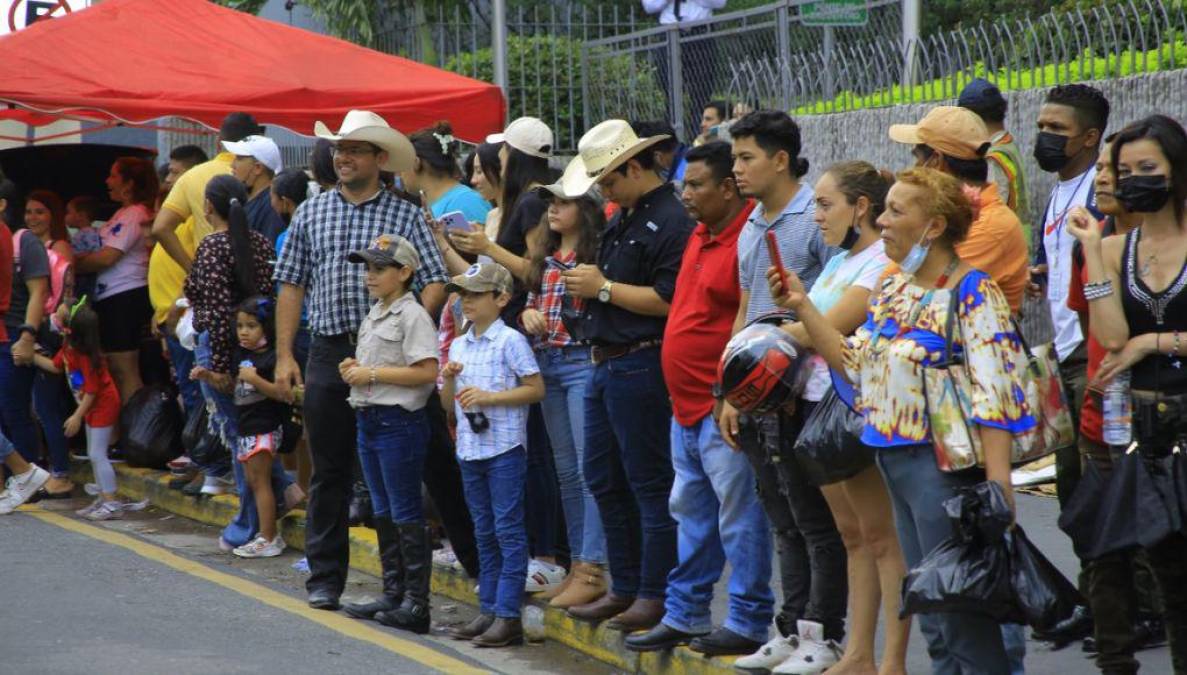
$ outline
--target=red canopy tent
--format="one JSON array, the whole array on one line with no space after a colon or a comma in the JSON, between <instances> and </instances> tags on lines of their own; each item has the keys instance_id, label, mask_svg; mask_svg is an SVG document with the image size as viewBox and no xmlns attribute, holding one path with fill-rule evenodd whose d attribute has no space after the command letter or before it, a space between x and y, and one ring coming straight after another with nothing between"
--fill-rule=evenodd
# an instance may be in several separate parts
<instances>
[{"instance_id":1,"label":"red canopy tent","mask_svg":"<svg viewBox=\"0 0 1187 675\"><path fill-rule=\"evenodd\" d=\"M349 109L372 110L406 133L444 119L450 120L458 137L475 142L503 127L505 106L499 87L426 65L225 8L207 0L110 0L91 8L35 24L23 30L0 38L0 103L43 114L89 117L142 125L169 115L188 119L216 129L226 113L243 110L254 114L262 124L278 125L308 136L317 119L336 129Z\"/></svg>"}]
</instances>

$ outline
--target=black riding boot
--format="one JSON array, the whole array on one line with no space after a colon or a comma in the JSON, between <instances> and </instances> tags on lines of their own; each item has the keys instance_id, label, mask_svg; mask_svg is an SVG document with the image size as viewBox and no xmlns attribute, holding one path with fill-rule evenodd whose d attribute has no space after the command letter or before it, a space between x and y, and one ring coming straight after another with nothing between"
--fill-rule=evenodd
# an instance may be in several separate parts
<instances>
[{"instance_id":1,"label":"black riding boot","mask_svg":"<svg viewBox=\"0 0 1187 675\"><path fill-rule=\"evenodd\" d=\"M398 607L404 598L404 566L399 531L396 525L385 517L375 518L375 523L379 553L382 570L383 596L377 600L367 603L345 605L344 609L347 614L359 619L374 619L376 614L381 611L389 611Z\"/></svg>"},{"instance_id":2,"label":"black riding boot","mask_svg":"<svg viewBox=\"0 0 1187 675\"><path fill-rule=\"evenodd\" d=\"M430 607L429 598L432 567L429 534L424 522L397 524L399 532L404 565L404 597L399 607L393 610L378 613L375 619L386 625L420 634L427 634L430 629Z\"/></svg>"}]
</instances>

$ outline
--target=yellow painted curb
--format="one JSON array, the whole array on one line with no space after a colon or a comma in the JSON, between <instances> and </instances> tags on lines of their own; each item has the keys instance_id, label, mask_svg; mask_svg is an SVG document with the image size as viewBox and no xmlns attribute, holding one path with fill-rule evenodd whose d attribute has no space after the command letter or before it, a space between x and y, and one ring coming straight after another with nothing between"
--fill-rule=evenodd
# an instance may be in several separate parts
<instances>
[{"instance_id":1,"label":"yellow painted curb","mask_svg":"<svg viewBox=\"0 0 1187 675\"><path fill-rule=\"evenodd\" d=\"M537 602L545 613L545 636L623 672L634 673L684 675L736 675L733 665L734 657L707 658L685 647L666 652L639 654L625 649L623 633L571 618L562 610ZM148 499L157 507L188 519L214 526L222 527L238 513L239 499L231 494L197 499L167 488L172 476L167 472L116 465L120 493L132 499ZM381 576L375 532L369 528L357 527L350 530L350 564L353 569L376 576ZM478 604L473 582L462 572L434 567L432 579L432 592L474 606ZM281 521L281 532L288 547L304 550L305 512L296 509ZM92 480L88 464L73 467L73 479L79 483Z\"/></svg>"}]
</instances>

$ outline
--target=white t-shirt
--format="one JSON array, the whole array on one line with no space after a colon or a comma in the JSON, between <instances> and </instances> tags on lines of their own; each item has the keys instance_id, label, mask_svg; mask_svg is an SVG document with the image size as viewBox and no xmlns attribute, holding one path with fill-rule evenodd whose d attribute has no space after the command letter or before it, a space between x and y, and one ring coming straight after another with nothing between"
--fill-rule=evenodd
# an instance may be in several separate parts
<instances>
[{"instance_id":1,"label":"white t-shirt","mask_svg":"<svg viewBox=\"0 0 1187 675\"><path fill-rule=\"evenodd\" d=\"M884 251L884 242L880 239L855 255L847 251L837 254L828 261L809 293L809 297L820 312L825 313L835 306L850 287L856 286L871 290L875 289L889 261ZM805 387L804 398L809 401L821 401L832 385L828 366L822 357L813 354L808 363L811 373Z\"/></svg>"},{"instance_id":2,"label":"white t-shirt","mask_svg":"<svg viewBox=\"0 0 1187 675\"><path fill-rule=\"evenodd\" d=\"M103 247L119 250L122 254L115 264L97 275L96 300L101 300L129 290L147 286L149 251L147 244L146 231L151 225L151 215L145 205L135 204L120 208L99 231Z\"/></svg>"},{"instance_id":3,"label":"white t-shirt","mask_svg":"<svg viewBox=\"0 0 1187 675\"><path fill-rule=\"evenodd\" d=\"M1083 340L1077 313L1067 307L1067 298L1072 268L1072 251L1076 240L1068 231L1065 225L1066 218L1071 209L1077 206L1085 206L1091 203L1096 171L1094 166L1081 175L1058 183L1054 189L1044 214L1043 227L1043 243L1048 267L1047 294L1054 330L1054 342L1058 357L1061 362L1073 353Z\"/></svg>"}]
</instances>

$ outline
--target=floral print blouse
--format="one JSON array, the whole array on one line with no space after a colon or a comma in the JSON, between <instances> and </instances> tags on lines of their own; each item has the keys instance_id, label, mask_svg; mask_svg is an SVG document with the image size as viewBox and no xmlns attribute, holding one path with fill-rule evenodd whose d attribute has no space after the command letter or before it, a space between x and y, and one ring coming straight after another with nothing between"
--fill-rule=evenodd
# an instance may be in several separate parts
<instances>
[{"instance_id":1,"label":"floral print blouse","mask_svg":"<svg viewBox=\"0 0 1187 675\"><path fill-rule=\"evenodd\" d=\"M185 282L184 294L193 306L195 330L208 332L212 354L212 371L232 375L232 361L237 344L235 308L244 300L236 288L234 255L229 231L224 230L210 235L203 239L197 248L192 269ZM252 264L255 282L254 294L271 297L272 287L272 244L263 236L253 231L249 235L252 246Z\"/></svg>"},{"instance_id":2,"label":"floral print blouse","mask_svg":"<svg viewBox=\"0 0 1187 675\"><path fill-rule=\"evenodd\" d=\"M953 290L960 293L958 305L959 328L953 328L953 353L964 354L970 381L974 423L1018 433L1034 426L1035 420L1025 402L1021 378L1026 366L1026 356L1010 318L1010 308L1001 290L983 271L972 270L951 290L928 291L911 283L911 277L900 273L885 279L879 293L871 300L866 322L850 337L844 340L845 371L849 380L857 385L856 407L865 419L862 442L880 448L928 443L930 439L922 369L942 360L945 339L944 333ZM873 339L880 326L880 338Z\"/></svg>"}]
</instances>

